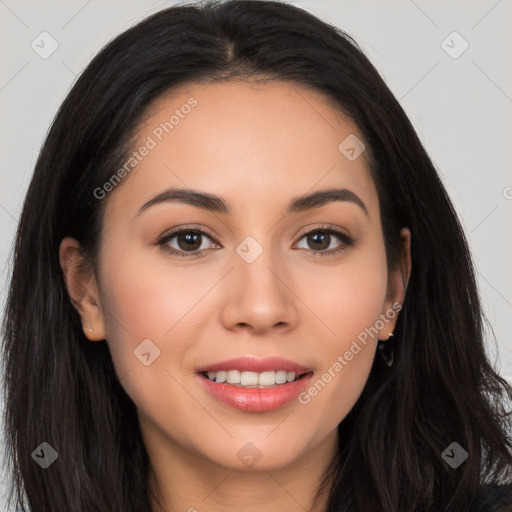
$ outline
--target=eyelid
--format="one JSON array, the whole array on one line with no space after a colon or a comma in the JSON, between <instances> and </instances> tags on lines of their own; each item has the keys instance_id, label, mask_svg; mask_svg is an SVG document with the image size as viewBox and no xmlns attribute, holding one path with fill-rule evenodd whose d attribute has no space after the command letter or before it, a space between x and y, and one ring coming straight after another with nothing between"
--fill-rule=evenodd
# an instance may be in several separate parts
<instances>
[{"instance_id":1,"label":"eyelid","mask_svg":"<svg viewBox=\"0 0 512 512\"><path fill-rule=\"evenodd\" d=\"M333 224L327 223L314 223L310 224L301 230L297 236L301 238L305 235L317 231L328 231L330 230L342 233L348 238L352 238L349 232L345 229Z\"/></svg>"}]
</instances>

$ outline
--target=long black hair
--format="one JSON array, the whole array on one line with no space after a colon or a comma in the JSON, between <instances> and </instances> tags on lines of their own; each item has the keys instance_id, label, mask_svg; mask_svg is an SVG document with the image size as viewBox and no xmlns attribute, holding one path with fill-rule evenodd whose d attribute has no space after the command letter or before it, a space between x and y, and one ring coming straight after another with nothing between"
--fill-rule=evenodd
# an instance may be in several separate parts
<instances>
[{"instance_id":1,"label":"long black hair","mask_svg":"<svg viewBox=\"0 0 512 512\"><path fill-rule=\"evenodd\" d=\"M395 331L395 363L390 369L376 358L361 397L338 428L340 448L322 482L329 493L328 512L467 511L476 506L485 485L510 484L512 461L511 421L508 409L512 388L495 371L484 350L485 320L481 309L470 252L455 211L433 165L405 113L369 60L349 35L297 7L280 2L238 0L169 7L147 18L109 42L80 75L57 113L38 158L17 231L11 279L4 320L5 425L7 449L13 480L9 501L22 510L29 504L33 512L151 511L147 488L148 458L139 429L135 406L117 379L107 343L89 343L82 331L80 319L68 296L59 261L59 244L66 235L78 239L89 262L96 264L106 198L102 202L93 195L125 161L138 126L149 104L169 89L188 82L209 83L225 80L279 80L315 89L357 124L367 149L371 174L377 189L389 269L399 264L400 229L407 226L412 234L412 271ZM44 471L34 460L32 453L45 441L58 453L58 460ZM455 469L441 455L454 442L467 451L468 459Z\"/></svg>"}]
</instances>

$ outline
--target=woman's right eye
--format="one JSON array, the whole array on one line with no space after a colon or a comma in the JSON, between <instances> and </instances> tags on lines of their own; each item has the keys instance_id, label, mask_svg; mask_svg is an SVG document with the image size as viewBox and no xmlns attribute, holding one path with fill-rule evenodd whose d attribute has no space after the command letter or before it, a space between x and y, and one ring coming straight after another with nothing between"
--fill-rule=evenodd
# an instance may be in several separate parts
<instances>
[{"instance_id":1,"label":"woman's right eye","mask_svg":"<svg viewBox=\"0 0 512 512\"><path fill-rule=\"evenodd\" d=\"M201 238L204 237L212 239L208 234L201 230L197 229L183 229L175 231L164 236L158 243L158 245L163 246L165 250L173 254L186 257L200 255L207 249L203 247L201 250L202 243ZM171 247L170 242L175 239L178 247Z\"/></svg>"}]
</instances>

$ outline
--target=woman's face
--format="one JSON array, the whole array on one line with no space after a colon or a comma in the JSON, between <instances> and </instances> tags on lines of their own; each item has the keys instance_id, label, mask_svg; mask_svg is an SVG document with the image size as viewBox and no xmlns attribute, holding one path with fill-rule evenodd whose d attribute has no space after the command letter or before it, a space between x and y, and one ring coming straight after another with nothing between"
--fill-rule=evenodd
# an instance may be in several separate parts
<instances>
[{"instance_id":1,"label":"woman's face","mask_svg":"<svg viewBox=\"0 0 512 512\"><path fill-rule=\"evenodd\" d=\"M143 435L149 450L177 453L231 468L276 468L295 463L310 453L334 450L337 427L359 398L372 366L378 337L386 340L394 327L403 295L402 277L397 273L388 274L377 193L368 169L361 135L353 122L332 108L320 93L282 82L262 85L226 83L188 84L157 100L140 127L127 176L117 185L103 187L106 202L98 275L91 293L97 298L83 305L84 330L90 339L107 340L120 382L137 407ZM299 200L303 197L331 189L340 191L326 200ZM193 191L220 199L184 200ZM274 383L291 378L307 372L297 383ZM201 371L210 367L210 377L231 382L211 382ZM172 201L169 191L184 190ZM175 230L187 230L180 235L167 236Z\"/></svg>"}]
</instances>

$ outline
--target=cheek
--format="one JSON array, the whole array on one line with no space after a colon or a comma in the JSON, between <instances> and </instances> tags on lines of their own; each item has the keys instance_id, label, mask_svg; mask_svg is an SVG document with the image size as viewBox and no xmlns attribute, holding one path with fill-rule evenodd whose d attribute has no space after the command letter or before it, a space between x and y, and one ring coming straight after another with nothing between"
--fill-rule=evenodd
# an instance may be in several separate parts
<instances>
[{"instance_id":1,"label":"cheek","mask_svg":"<svg viewBox=\"0 0 512 512\"><path fill-rule=\"evenodd\" d=\"M319 370L311 385L299 399L300 403L307 404L330 411L326 423L333 428L346 416L358 399L367 381L373 363L378 337L375 328L381 314L387 291L387 272L384 255L377 249L373 252L365 252L365 257L357 257L345 266L330 270L326 284L316 296L311 305L313 311L323 312L318 315L323 324L327 327L318 347L318 363ZM318 274L311 277L311 281L320 279Z\"/></svg>"},{"instance_id":2,"label":"cheek","mask_svg":"<svg viewBox=\"0 0 512 512\"><path fill-rule=\"evenodd\" d=\"M366 251L354 254L338 266L310 268L302 286L302 296L307 297L306 303L325 327L323 341L325 353L347 349L351 341L371 326L378 320L384 304L387 293L387 271L384 253L383 255L377 246L374 251Z\"/></svg>"},{"instance_id":3,"label":"cheek","mask_svg":"<svg viewBox=\"0 0 512 512\"><path fill-rule=\"evenodd\" d=\"M188 322L188 313L194 304L197 304L208 290L210 286L205 280L205 274L198 272L191 267L173 267L165 261L165 255L160 258L148 257L147 252L135 247L125 246L121 259L105 251L103 263L104 271L102 302L107 314L107 335L113 342L119 339L130 340L135 343L146 338L158 340L169 339L175 326L180 329Z\"/></svg>"},{"instance_id":4,"label":"cheek","mask_svg":"<svg viewBox=\"0 0 512 512\"><path fill-rule=\"evenodd\" d=\"M359 280L352 282L345 281L346 288L346 292L340 296L338 313L335 319L335 325L334 330L340 334L340 338L343 342L341 348L345 348L348 341L362 338L362 334L375 324L378 319L382 309L386 294L385 282L379 283L379 275L374 275L366 274L365 277L374 279Z\"/></svg>"},{"instance_id":5,"label":"cheek","mask_svg":"<svg viewBox=\"0 0 512 512\"><path fill-rule=\"evenodd\" d=\"M125 246L123 251L112 251L111 247L117 247L114 239L103 255L103 274L101 290L101 301L104 314L107 340L119 378L130 373L130 381L136 381L138 377L142 386L164 370L163 361L169 362L169 342L172 341L172 360L182 362L187 343L180 343L174 336L179 330L181 339L187 340L187 336L182 334L189 320L187 313L193 303L198 302L197 292L201 284L193 274L174 271L150 264L142 251Z\"/></svg>"}]
</instances>

